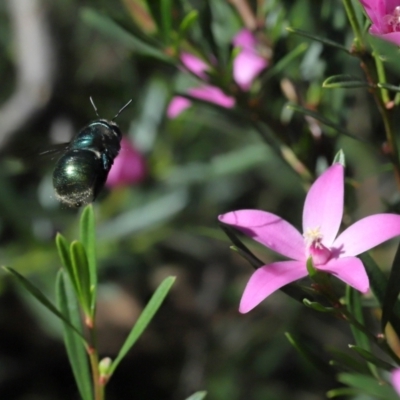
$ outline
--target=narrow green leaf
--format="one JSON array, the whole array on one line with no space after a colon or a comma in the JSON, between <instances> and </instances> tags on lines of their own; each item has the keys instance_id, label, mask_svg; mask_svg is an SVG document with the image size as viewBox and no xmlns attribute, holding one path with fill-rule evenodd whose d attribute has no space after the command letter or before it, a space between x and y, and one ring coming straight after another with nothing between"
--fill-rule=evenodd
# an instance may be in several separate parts
<instances>
[{"instance_id":1,"label":"narrow green leaf","mask_svg":"<svg viewBox=\"0 0 400 400\"><path fill-rule=\"evenodd\" d=\"M304 300L303 298L303 304L308 307L314 310L319 312L330 313L335 313L336 311L334 308L330 307L326 307L321 304L317 302L313 302L305 298Z\"/></svg>"},{"instance_id":2,"label":"narrow green leaf","mask_svg":"<svg viewBox=\"0 0 400 400\"><path fill-rule=\"evenodd\" d=\"M93 400L91 377L89 370L88 358L85 347L80 337L72 330L68 324L63 323L63 331L64 341L68 356L75 380L81 396L83 400ZM57 276L56 287L56 295L58 306L64 315L82 332L82 324L77 300L71 284L68 278L61 269Z\"/></svg>"},{"instance_id":3,"label":"narrow green leaf","mask_svg":"<svg viewBox=\"0 0 400 400\"><path fill-rule=\"evenodd\" d=\"M185 400L202 400L206 397L207 393L206 391L200 391L193 394Z\"/></svg>"},{"instance_id":4,"label":"narrow green leaf","mask_svg":"<svg viewBox=\"0 0 400 400\"><path fill-rule=\"evenodd\" d=\"M266 73L262 77L262 83L264 83L271 78L277 74L281 72L285 71L286 67L307 50L308 46L306 43L302 43L294 49L283 57L272 67L267 69Z\"/></svg>"},{"instance_id":5,"label":"narrow green leaf","mask_svg":"<svg viewBox=\"0 0 400 400\"><path fill-rule=\"evenodd\" d=\"M382 360L369 351L365 350L365 349L358 346L350 345L349 344L349 348L355 351L364 359L368 362L378 367L387 371L391 371L395 368L394 366Z\"/></svg>"},{"instance_id":6,"label":"narrow green leaf","mask_svg":"<svg viewBox=\"0 0 400 400\"><path fill-rule=\"evenodd\" d=\"M358 141L365 142L365 140L361 138L355 136L349 133L339 125L335 123L318 113L310 110L306 108L300 106L296 104L291 103L287 105L288 108L313 118L325 125L348 137Z\"/></svg>"},{"instance_id":7,"label":"narrow green leaf","mask_svg":"<svg viewBox=\"0 0 400 400\"><path fill-rule=\"evenodd\" d=\"M346 286L346 302L347 308L351 314L360 324L364 325L364 319L362 309L361 298L361 294L356 290L349 286ZM354 338L358 348L362 348L367 351L371 350L370 349L370 343L367 335L352 324L349 324ZM378 376L378 372L375 365L372 363L368 363L368 367L374 376Z\"/></svg>"},{"instance_id":8,"label":"narrow green leaf","mask_svg":"<svg viewBox=\"0 0 400 400\"><path fill-rule=\"evenodd\" d=\"M370 372L365 362L363 360L362 362L358 360L346 353L342 351L335 349L329 349L329 353L333 355L333 361L338 362L342 365L347 369L353 372L356 372L364 374L369 374Z\"/></svg>"},{"instance_id":9,"label":"narrow green leaf","mask_svg":"<svg viewBox=\"0 0 400 400\"><path fill-rule=\"evenodd\" d=\"M338 380L344 384L348 385L356 389L360 390L360 392L374 397L379 399L386 400L398 400L398 395L394 391L391 385L384 385L379 381L371 377L359 374L342 373L338 375Z\"/></svg>"},{"instance_id":10,"label":"narrow green leaf","mask_svg":"<svg viewBox=\"0 0 400 400\"><path fill-rule=\"evenodd\" d=\"M307 347L303 345L300 341L294 338L295 337L286 331L285 335L288 340L295 349L309 362L318 370L328 374L332 374L332 368L320 358L317 354Z\"/></svg>"},{"instance_id":11,"label":"narrow green leaf","mask_svg":"<svg viewBox=\"0 0 400 400\"><path fill-rule=\"evenodd\" d=\"M91 305L91 309L94 310L96 300L97 278L96 248L95 223L94 213L93 206L90 204L84 208L81 216L80 223L80 235L81 241L85 249L88 261L89 269L90 282L90 286L92 293L91 298L92 300Z\"/></svg>"},{"instance_id":12,"label":"narrow green leaf","mask_svg":"<svg viewBox=\"0 0 400 400\"><path fill-rule=\"evenodd\" d=\"M92 315L90 311L91 310L92 298L91 300L92 294L91 287L89 266L87 257L86 252L84 247L81 242L76 241L72 241L70 248L70 253L74 274L75 279L78 285L78 292L77 294L79 302L81 306L87 315Z\"/></svg>"},{"instance_id":13,"label":"narrow green leaf","mask_svg":"<svg viewBox=\"0 0 400 400\"><path fill-rule=\"evenodd\" d=\"M346 286L346 304L348 310L358 322L364 325L364 319L362 310L361 297L360 293L356 290L349 286ZM351 324L351 331L352 329L353 336L357 345L365 349L370 349L370 343L368 338L365 333L362 332Z\"/></svg>"},{"instance_id":14,"label":"narrow green leaf","mask_svg":"<svg viewBox=\"0 0 400 400\"><path fill-rule=\"evenodd\" d=\"M400 290L400 245L399 243L396 253L388 280L383 302L382 309L382 316L381 323L382 331L384 331L387 323L392 319L394 308L399 296Z\"/></svg>"},{"instance_id":15,"label":"narrow green leaf","mask_svg":"<svg viewBox=\"0 0 400 400\"><path fill-rule=\"evenodd\" d=\"M16 271L10 267L3 266L3 269L13 275L23 287L45 307L53 314L63 321L65 323L69 325L81 338L85 343L85 339L76 327L60 312L42 292L28 280Z\"/></svg>"},{"instance_id":16,"label":"narrow green leaf","mask_svg":"<svg viewBox=\"0 0 400 400\"><path fill-rule=\"evenodd\" d=\"M176 278L174 277L168 277L162 282L155 292L139 317L119 352L117 357L113 362L110 368L110 376L111 376L119 364L144 331L150 322L161 305L173 284Z\"/></svg>"},{"instance_id":17,"label":"narrow green leaf","mask_svg":"<svg viewBox=\"0 0 400 400\"><path fill-rule=\"evenodd\" d=\"M256 257L242 242L236 235L234 231L230 226L220 223L219 226L233 243L236 249L236 251L250 263L254 269L260 268L262 266L266 264Z\"/></svg>"},{"instance_id":18,"label":"narrow green leaf","mask_svg":"<svg viewBox=\"0 0 400 400\"><path fill-rule=\"evenodd\" d=\"M353 388L338 388L328 391L326 394L327 398L333 398L343 396L355 396L363 393L362 390Z\"/></svg>"},{"instance_id":19,"label":"narrow green leaf","mask_svg":"<svg viewBox=\"0 0 400 400\"><path fill-rule=\"evenodd\" d=\"M346 165L345 161L345 157L344 153L342 149L340 149L336 154L335 156L332 164L337 163L339 163L345 167Z\"/></svg>"},{"instance_id":20,"label":"narrow green leaf","mask_svg":"<svg viewBox=\"0 0 400 400\"><path fill-rule=\"evenodd\" d=\"M370 284L371 289L377 299L382 307L385 300L386 291L387 283L387 279L383 272L380 269L372 258L368 253L364 253L358 256L362 261L366 269L367 274L369 278ZM397 300L394 307L394 312L391 316L390 322L393 328L400 337L400 305Z\"/></svg>"},{"instance_id":21,"label":"narrow green leaf","mask_svg":"<svg viewBox=\"0 0 400 400\"><path fill-rule=\"evenodd\" d=\"M192 10L185 16L180 24L179 29L179 34L180 38L185 36L187 31L192 27L194 23L198 20L199 14L197 10Z\"/></svg>"},{"instance_id":22,"label":"narrow green leaf","mask_svg":"<svg viewBox=\"0 0 400 400\"><path fill-rule=\"evenodd\" d=\"M327 78L322 84L322 88L333 89L340 88L345 89L349 88L372 87L368 82L352 76L350 75L336 75Z\"/></svg>"},{"instance_id":23,"label":"narrow green leaf","mask_svg":"<svg viewBox=\"0 0 400 400\"><path fill-rule=\"evenodd\" d=\"M92 9L88 8L83 8L81 12L81 17L84 22L101 32L118 41L128 48L138 52L146 56L150 56L168 63L176 65L174 59L170 57L160 50L138 38L121 27L112 20Z\"/></svg>"},{"instance_id":24,"label":"narrow green leaf","mask_svg":"<svg viewBox=\"0 0 400 400\"><path fill-rule=\"evenodd\" d=\"M173 1L171 0L160 0L161 25L162 35L163 33L163 39L165 43L169 43L171 39L172 17L172 5Z\"/></svg>"},{"instance_id":25,"label":"narrow green leaf","mask_svg":"<svg viewBox=\"0 0 400 400\"><path fill-rule=\"evenodd\" d=\"M324 44L331 47L335 47L336 48L344 51L349 54L351 54L350 53L349 49L342 45L338 43L333 41L313 34L306 31L305 31L291 27L286 27L286 30L291 33L293 33L300 36L305 37L310 39Z\"/></svg>"},{"instance_id":26,"label":"narrow green leaf","mask_svg":"<svg viewBox=\"0 0 400 400\"><path fill-rule=\"evenodd\" d=\"M383 83L379 83L376 85L380 88L386 89L391 91L398 92L396 93L400 92L400 86L393 85L391 84Z\"/></svg>"},{"instance_id":27,"label":"narrow green leaf","mask_svg":"<svg viewBox=\"0 0 400 400\"><path fill-rule=\"evenodd\" d=\"M78 283L76 282L69 250L70 245L63 235L59 233L57 233L56 238L56 244L58 251L59 257L63 266L66 270L69 276L76 292L78 292Z\"/></svg>"}]
</instances>

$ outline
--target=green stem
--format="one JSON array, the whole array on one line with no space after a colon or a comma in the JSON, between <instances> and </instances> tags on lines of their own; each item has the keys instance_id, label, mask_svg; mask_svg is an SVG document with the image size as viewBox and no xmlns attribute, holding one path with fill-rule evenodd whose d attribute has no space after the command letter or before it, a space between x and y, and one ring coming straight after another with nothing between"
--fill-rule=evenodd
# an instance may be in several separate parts
<instances>
[{"instance_id":1,"label":"green stem","mask_svg":"<svg viewBox=\"0 0 400 400\"><path fill-rule=\"evenodd\" d=\"M390 116L390 110L386 107L377 87L378 79L378 72L376 69L376 65L371 56L366 53L354 53L362 60L361 66L364 71L368 82L372 88L371 91L376 103L384 124L385 132L389 150L389 155L394 168L395 176L398 188L400 189L400 167L399 152Z\"/></svg>"},{"instance_id":2,"label":"green stem","mask_svg":"<svg viewBox=\"0 0 400 400\"><path fill-rule=\"evenodd\" d=\"M365 47L362 31L359 24L353 5L351 0L343 0L343 2L347 15L355 36L355 48L359 51L364 51Z\"/></svg>"},{"instance_id":3,"label":"green stem","mask_svg":"<svg viewBox=\"0 0 400 400\"><path fill-rule=\"evenodd\" d=\"M94 315L87 320L91 322L86 324L88 328L89 334L89 341L90 345L88 353L90 361L91 367L93 384L94 392L94 400L104 400L104 386L101 381L100 377L99 362L97 339L95 324L95 320Z\"/></svg>"},{"instance_id":4,"label":"green stem","mask_svg":"<svg viewBox=\"0 0 400 400\"><path fill-rule=\"evenodd\" d=\"M372 54L372 55L375 60L375 64L379 83L386 83L386 74L382 60L378 53L374 50ZM380 90L382 98L382 100L386 106L391 100L390 99L388 90L386 89L381 88Z\"/></svg>"}]
</instances>

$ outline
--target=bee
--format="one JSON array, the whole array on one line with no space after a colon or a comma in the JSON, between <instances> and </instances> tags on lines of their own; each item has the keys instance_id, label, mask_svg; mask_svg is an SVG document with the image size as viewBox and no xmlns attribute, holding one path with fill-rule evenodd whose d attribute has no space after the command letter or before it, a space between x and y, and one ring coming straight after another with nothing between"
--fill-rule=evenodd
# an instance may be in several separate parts
<instances>
[{"instance_id":1,"label":"bee","mask_svg":"<svg viewBox=\"0 0 400 400\"><path fill-rule=\"evenodd\" d=\"M61 156L56 163L53 173L53 185L56 198L62 203L70 207L78 207L85 205L94 201L103 187L107 179L108 174L120 150L120 144L122 137L121 131L115 121L119 115L132 101L132 99L121 108L111 120L101 119L92 98L89 97L98 119L83 127L65 148Z\"/></svg>"}]
</instances>

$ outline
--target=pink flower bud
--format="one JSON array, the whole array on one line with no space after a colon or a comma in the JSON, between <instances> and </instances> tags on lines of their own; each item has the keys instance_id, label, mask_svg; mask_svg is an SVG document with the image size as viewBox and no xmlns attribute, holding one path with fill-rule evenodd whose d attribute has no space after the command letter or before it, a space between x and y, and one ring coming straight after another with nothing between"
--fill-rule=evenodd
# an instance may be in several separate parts
<instances>
[{"instance_id":1,"label":"pink flower bud","mask_svg":"<svg viewBox=\"0 0 400 400\"><path fill-rule=\"evenodd\" d=\"M121 141L121 149L118 156L115 158L114 163L109 173L106 185L111 188L114 187L130 185L143 181L147 174L146 162L144 157L131 143L127 138L123 137Z\"/></svg>"}]
</instances>

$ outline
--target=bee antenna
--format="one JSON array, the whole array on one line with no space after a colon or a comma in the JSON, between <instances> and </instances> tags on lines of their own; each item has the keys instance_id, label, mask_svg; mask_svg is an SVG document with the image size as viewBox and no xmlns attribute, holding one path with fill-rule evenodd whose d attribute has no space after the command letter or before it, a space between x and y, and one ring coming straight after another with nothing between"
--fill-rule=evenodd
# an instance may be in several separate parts
<instances>
[{"instance_id":1,"label":"bee antenna","mask_svg":"<svg viewBox=\"0 0 400 400\"><path fill-rule=\"evenodd\" d=\"M130 99L117 113L112 119L113 122L127 106L128 108L128 106L132 101L132 99Z\"/></svg>"},{"instance_id":2,"label":"bee antenna","mask_svg":"<svg viewBox=\"0 0 400 400\"><path fill-rule=\"evenodd\" d=\"M90 97L90 101L93 107L98 118L100 118L100 116L99 116L97 108L91 96Z\"/></svg>"}]
</instances>

